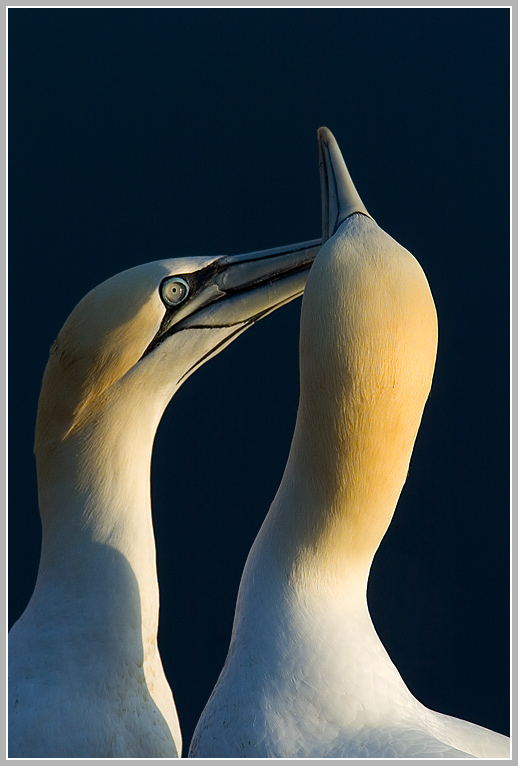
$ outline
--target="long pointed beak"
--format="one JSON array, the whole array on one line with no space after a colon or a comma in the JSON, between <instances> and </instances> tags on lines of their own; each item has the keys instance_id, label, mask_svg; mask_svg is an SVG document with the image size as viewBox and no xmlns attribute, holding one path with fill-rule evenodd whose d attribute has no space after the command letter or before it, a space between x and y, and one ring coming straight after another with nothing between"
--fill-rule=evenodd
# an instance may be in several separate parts
<instances>
[{"instance_id":1,"label":"long pointed beak","mask_svg":"<svg viewBox=\"0 0 518 766\"><path fill-rule=\"evenodd\" d=\"M255 322L303 293L309 270L321 245L321 240L312 240L287 246L233 256L221 256L197 272L181 275L189 286L189 298L179 307L166 312L156 336L145 351L146 355L173 333L190 328L235 327L241 331Z\"/></svg>"},{"instance_id":2,"label":"long pointed beak","mask_svg":"<svg viewBox=\"0 0 518 766\"><path fill-rule=\"evenodd\" d=\"M331 237L348 217L355 213L359 213L371 217L367 211L353 183L337 143L331 131L325 127L321 127L317 132L319 148L319 164L321 188L322 210L322 244Z\"/></svg>"},{"instance_id":3,"label":"long pointed beak","mask_svg":"<svg viewBox=\"0 0 518 766\"><path fill-rule=\"evenodd\" d=\"M188 308L189 314L179 322L178 329L206 324L231 325L243 322L251 323L302 294L310 268L322 244L319 239L282 247L232 256L222 256L213 266L214 276L193 300Z\"/></svg>"},{"instance_id":4,"label":"long pointed beak","mask_svg":"<svg viewBox=\"0 0 518 766\"><path fill-rule=\"evenodd\" d=\"M311 266L321 246L321 240L312 240L292 245L223 258L219 263L220 272L215 280L227 297L234 293L256 288L266 283L272 283L300 272L307 272Z\"/></svg>"}]
</instances>

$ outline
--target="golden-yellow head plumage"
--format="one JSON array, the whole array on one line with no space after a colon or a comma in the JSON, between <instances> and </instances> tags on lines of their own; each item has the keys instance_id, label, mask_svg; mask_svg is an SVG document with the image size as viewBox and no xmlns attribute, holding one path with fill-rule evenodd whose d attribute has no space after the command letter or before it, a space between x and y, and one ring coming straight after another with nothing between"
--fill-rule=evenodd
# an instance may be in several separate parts
<instances>
[{"instance_id":1,"label":"golden-yellow head plumage","mask_svg":"<svg viewBox=\"0 0 518 766\"><path fill-rule=\"evenodd\" d=\"M140 358L158 329L164 313L164 307L158 296L157 286L167 273L165 262L155 262L128 270L109 279L89 292L72 311L51 347L49 360L44 374L39 403L36 431L36 452L44 443L47 448L55 440L64 440L68 434L94 415L96 408L112 385L121 378Z\"/></svg>"}]
</instances>

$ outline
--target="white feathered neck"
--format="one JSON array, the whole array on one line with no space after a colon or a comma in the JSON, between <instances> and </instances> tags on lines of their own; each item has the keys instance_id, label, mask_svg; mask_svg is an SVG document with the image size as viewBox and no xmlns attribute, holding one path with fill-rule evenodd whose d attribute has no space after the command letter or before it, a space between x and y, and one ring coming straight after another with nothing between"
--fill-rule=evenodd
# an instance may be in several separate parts
<instances>
[{"instance_id":1,"label":"white feathered neck","mask_svg":"<svg viewBox=\"0 0 518 766\"><path fill-rule=\"evenodd\" d=\"M36 586L26 611L12 631L23 631L24 641L12 644L17 651L29 653L12 660L41 670L51 700L53 677L59 699L59 752L52 752L52 723L46 723L45 754L67 755L65 728L70 725L71 755L79 756L84 736L84 755L138 755L172 756L181 752L181 735L176 711L157 648L159 598L150 495L150 467L154 435L164 409L176 389L174 370L169 366L164 374L154 358L145 365L137 363L160 324L163 311L151 288L156 277L153 264L145 271L138 268L100 286L79 303L65 324L51 350L42 385L37 418L35 451L37 462L39 506L42 523L42 550ZM75 696L85 702L81 720L77 720L79 703L70 704L70 722L62 698L71 692L70 685L76 686ZM40 752L36 743L25 742L25 752ZM30 716L30 701L24 701L26 716ZM54 658L59 667L54 672L50 669ZM39 721L33 728L36 741L38 736ZM35 693L41 680L33 678Z\"/></svg>"},{"instance_id":2,"label":"white feathered neck","mask_svg":"<svg viewBox=\"0 0 518 766\"><path fill-rule=\"evenodd\" d=\"M373 629L366 602L367 579L372 558L389 524L406 477L411 453L432 379L437 343L437 318L428 283L416 259L364 215L353 215L342 224L336 235L323 246L310 272L302 306L300 356L301 391L297 420L289 457L279 490L251 550L241 580L230 648L222 673L196 729L189 754L200 757L334 757L387 754L385 748L396 727L426 730L430 739L440 738L439 747L452 755L443 723L412 697Z\"/></svg>"},{"instance_id":3,"label":"white feathered neck","mask_svg":"<svg viewBox=\"0 0 518 766\"><path fill-rule=\"evenodd\" d=\"M230 647L223 670L194 733L189 755L197 757L421 757L506 756L508 739L480 727L428 710L412 696L379 639L370 618L366 598L367 580L372 558L390 522L408 470L412 450L432 380L437 344L437 316L427 280L415 258L363 214L351 214L321 249L310 272L302 305L300 353L300 399L294 436L281 485L247 559L240 586Z\"/></svg>"},{"instance_id":4,"label":"white feathered neck","mask_svg":"<svg viewBox=\"0 0 518 766\"><path fill-rule=\"evenodd\" d=\"M294 436L284 476L260 537L268 536L267 546L277 549L285 567L291 561L290 578L306 577L310 572L338 579L354 578L364 592L371 560L390 522L407 473L411 453L432 379L437 343L437 322L434 304L424 273L414 257L363 215L353 215L341 226L337 235L323 247L311 271L303 301L300 348L301 393Z\"/></svg>"}]
</instances>

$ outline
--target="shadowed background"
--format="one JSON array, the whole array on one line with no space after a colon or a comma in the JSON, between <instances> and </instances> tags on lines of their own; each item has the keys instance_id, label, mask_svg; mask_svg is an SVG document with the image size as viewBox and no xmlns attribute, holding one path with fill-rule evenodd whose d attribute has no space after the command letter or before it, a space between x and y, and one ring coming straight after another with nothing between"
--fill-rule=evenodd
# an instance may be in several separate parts
<instances>
[{"instance_id":1,"label":"shadowed background","mask_svg":"<svg viewBox=\"0 0 518 766\"><path fill-rule=\"evenodd\" d=\"M508 645L509 393L509 11L505 9L149 9L9 9L9 625L19 617L31 595L37 572L40 541L33 435L39 389L50 346L70 311L86 292L115 273L144 262L175 256L247 252L321 236L316 128L324 124L334 132L362 199L378 224L416 256L429 278L439 317L439 350L433 386L396 515L375 559L369 585L369 603L376 628L411 691L427 706L505 733L509 731ZM261 322L186 382L165 414L156 437L152 469L152 496L161 593L160 648L182 723L185 755L196 722L225 661L240 575L250 547L278 487L289 449L297 409L299 299Z\"/></svg>"}]
</instances>

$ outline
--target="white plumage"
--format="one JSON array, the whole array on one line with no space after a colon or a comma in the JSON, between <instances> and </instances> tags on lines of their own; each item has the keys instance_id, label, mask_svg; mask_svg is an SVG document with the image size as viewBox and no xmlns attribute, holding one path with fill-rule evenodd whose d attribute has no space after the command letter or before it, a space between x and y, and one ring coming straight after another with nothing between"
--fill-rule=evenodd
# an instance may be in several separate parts
<instances>
[{"instance_id":1,"label":"white plumage","mask_svg":"<svg viewBox=\"0 0 518 766\"><path fill-rule=\"evenodd\" d=\"M150 465L154 435L164 409L184 379L262 317L302 293L309 268L318 249L317 242L231 257L185 258L154 262L119 274L91 291L72 312L52 347L40 394L35 447L43 538L37 583L29 605L9 635L9 756L27 758L175 757L181 754L181 734L173 698L161 664L157 643L159 601L150 498ZM171 500L171 513L181 513Z\"/></svg>"},{"instance_id":2,"label":"white plumage","mask_svg":"<svg viewBox=\"0 0 518 766\"><path fill-rule=\"evenodd\" d=\"M323 212L323 246L311 270L303 300L300 341L300 401L290 453L281 485L247 559L239 591L231 642L224 668L196 729L190 751L192 757L375 757L508 757L509 738L472 724L427 709L411 695L374 630L366 601L367 578L373 556L389 524L406 477L412 449L431 384L436 355L437 323L435 308L426 278L416 259L374 223L357 194L331 132L319 130Z\"/></svg>"}]
</instances>

